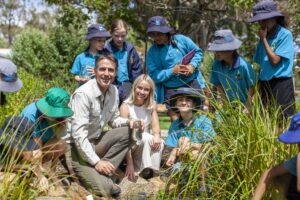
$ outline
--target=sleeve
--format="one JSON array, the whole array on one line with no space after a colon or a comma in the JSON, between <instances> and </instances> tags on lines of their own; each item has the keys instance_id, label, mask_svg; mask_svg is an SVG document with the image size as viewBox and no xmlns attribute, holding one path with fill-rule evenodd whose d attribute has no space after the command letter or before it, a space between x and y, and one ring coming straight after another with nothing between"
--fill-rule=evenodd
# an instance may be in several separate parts
<instances>
[{"instance_id":1,"label":"sleeve","mask_svg":"<svg viewBox=\"0 0 300 200\"><path fill-rule=\"evenodd\" d=\"M281 39L279 39L275 46L275 49L273 50L275 54L281 57L288 59L292 58L294 54L293 39L291 32L289 32L284 35L283 35ZM271 47L272 49L272 46Z\"/></svg>"},{"instance_id":2,"label":"sleeve","mask_svg":"<svg viewBox=\"0 0 300 200\"><path fill-rule=\"evenodd\" d=\"M168 135L165 141L165 145L170 146L168 147L173 147L173 148L177 147L178 143L178 137L177 137L175 125L176 121L174 121L171 125L169 129Z\"/></svg>"},{"instance_id":3,"label":"sleeve","mask_svg":"<svg viewBox=\"0 0 300 200\"><path fill-rule=\"evenodd\" d=\"M161 83L166 81L171 78L172 74L173 76L172 68L168 69L162 69L162 67L160 63L158 62L159 58L158 55L159 57L158 51L156 54L155 51L156 51L152 46L148 51L146 61L146 65L149 72L150 77L154 80L155 83Z\"/></svg>"},{"instance_id":4,"label":"sleeve","mask_svg":"<svg viewBox=\"0 0 300 200\"><path fill-rule=\"evenodd\" d=\"M199 120L200 123L195 131L196 131L196 134L192 134L196 137L193 137L192 141L196 143L204 143L209 142L214 138L216 134L213 128L211 120L207 117L205 116L201 116L201 117Z\"/></svg>"},{"instance_id":5,"label":"sleeve","mask_svg":"<svg viewBox=\"0 0 300 200\"><path fill-rule=\"evenodd\" d=\"M136 78L143 73L142 65L141 63L141 59L140 59L138 54L135 48L133 46L132 52L129 58L129 64L131 65L130 69L131 67L132 78L131 82L133 83Z\"/></svg>"},{"instance_id":6,"label":"sleeve","mask_svg":"<svg viewBox=\"0 0 300 200\"><path fill-rule=\"evenodd\" d=\"M75 142L78 151L83 158L92 165L95 165L100 159L93 149L93 147L88 138L89 115L89 101L87 96L83 93L77 93L72 96L71 104L71 108L74 112L74 114L71 118L71 134Z\"/></svg>"},{"instance_id":7,"label":"sleeve","mask_svg":"<svg viewBox=\"0 0 300 200\"><path fill-rule=\"evenodd\" d=\"M72 66L71 73L74 75L80 75L81 73L81 64L80 59L80 55L81 54L77 55L74 61Z\"/></svg>"},{"instance_id":8,"label":"sleeve","mask_svg":"<svg viewBox=\"0 0 300 200\"><path fill-rule=\"evenodd\" d=\"M114 94L115 102L115 103L112 109L112 113L113 113L111 118L108 123L112 128L115 128L124 126L128 126L128 119L126 118L124 118L120 116L119 107L118 108L119 104L119 98L118 93L116 87L115 90Z\"/></svg>"},{"instance_id":9,"label":"sleeve","mask_svg":"<svg viewBox=\"0 0 300 200\"><path fill-rule=\"evenodd\" d=\"M210 83L214 85L220 85L220 80L219 82L218 74L219 72L217 71L216 62L215 60L211 67Z\"/></svg>"},{"instance_id":10,"label":"sleeve","mask_svg":"<svg viewBox=\"0 0 300 200\"><path fill-rule=\"evenodd\" d=\"M192 50L195 49L196 51L194 56L190 62L190 64L194 66L195 68L199 67L201 61L203 57L202 52L202 51L189 37L183 36L185 37L181 37L184 38L185 45L188 51L187 53Z\"/></svg>"},{"instance_id":11,"label":"sleeve","mask_svg":"<svg viewBox=\"0 0 300 200\"><path fill-rule=\"evenodd\" d=\"M247 85L248 90L249 88L254 86L256 82L257 76L256 78L256 74L250 63L246 63L245 72L245 78Z\"/></svg>"}]
</instances>

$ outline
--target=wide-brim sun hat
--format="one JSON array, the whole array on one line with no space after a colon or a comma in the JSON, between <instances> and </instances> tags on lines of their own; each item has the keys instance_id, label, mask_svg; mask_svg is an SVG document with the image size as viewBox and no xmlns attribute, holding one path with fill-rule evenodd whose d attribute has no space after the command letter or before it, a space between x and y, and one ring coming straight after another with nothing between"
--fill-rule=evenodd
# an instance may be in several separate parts
<instances>
[{"instance_id":1,"label":"wide-brim sun hat","mask_svg":"<svg viewBox=\"0 0 300 200\"><path fill-rule=\"evenodd\" d=\"M0 128L0 145L4 145L6 148L11 149L17 149L21 151L31 151L36 150L41 148L41 146L35 142L34 138L32 137L33 135L34 125L28 118L24 117L17 116L7 117L3 124Z\"/></svg>"},{"instance_id":2,"label":"wide-brim sun hat","mask_svg":"<svg viewBox=\"0 0 300 200\"><path fill-rule=\"evenodd\" d=\"M252 14L254 15L247 21L250 23L256 22L264 20L269 19L276 17L284 17L284 15L277 10L277 6L275 2L271 0L263 0L265 1L261 1L254 6L253 9Z\"/></svg>"},{"instance_id":3,"label":"wide-brim sun hat","mask_svg":"<svg viewBox=\"0 0 300 200\"><path fill-rule=\"evenodd\" d=\"M23 85L22 81L18 78L17 73L17 68L15 64L11 61L7 59L3 58L0 58L0 91L5 92L15 92L19 91L22 87Z\"/></svg>"},{"instance_id":4,"label":"wide-brim sun hat","mask_svg":"<svg viewBox=\"0 0 300 200\"><path fill-rule=\"evenodd\" d=\"M235 37L230 29L226 29L222 30L219 30L214 33L212 44L211 42L208 47L208 51L232 51L237 49L241 47L242 42Z\"/></svg>"},{"instance_id":5,"label":"wide-brim sun hat","mask_svg":"<svg viewBox=\"0 0 300 200\"><path fill-rule=\"evenodd\" d=\"M159 16L153 16L155 17L151 17L148 21L147 28L147 33L156 32L164 33L168 33L174 30L173 29L172 26L171 28L168 22L165 17Z\"/></svg>"},{"instance_id":6,"label":"wide-brim sun hat","mask_svg":"<svg viewBox=\"0 0 300 200\"><path fill-rule=\"evenodd\" d=\"M68 106L68 104L70 100L70 96L64 89L60 88L53 88L49 89L45 97L42 98L37 101L36 104L37 107L40 112L47 117L54 118L65 118L69 117L73 115L73 111Z\"/></svg>"},{"instance_id":7,"label":"wide-brim sun hat","mask_svg":"<svg viewBox=\"0 0 300 200\"><path fill-rule=\"evenodd\" d=\"M169 99L169 103L172 109L175 110L176 110L175 105L176 105L176 101L179 96L187 96L192 98L195 103L195 109L199 109L202 104L203 99L203 95L201 94L199 90L193 89L194 88L180 87L182 88L173 89Z\"/></svg>"},{"instance_id":8,"label":"wide-brim sun hat","mask_svg":"<svg viewBox=\"0 0 300 200\"><path fill-rule=\"evenodd\" d=\"M299 112L295 114L292 119L291 122L289 129L281 134L280 136L279 134L278 140L284 143L289 144L300 143L300 112Z\"/></svg>"},{"instance_id":9,"label":"wide-brim sun hat","mask_svg":"<svg viewBox=\"0 0 300 200\"><path fill-rule=\"evenodd\" d=\"M105 25L101 24L93 24L88 27L88 32L86 36L86 40L90 40L94 38L104 38L108 39L107 38L111 37L110 33L106 30Z\"/></svg>"}]
</instances>

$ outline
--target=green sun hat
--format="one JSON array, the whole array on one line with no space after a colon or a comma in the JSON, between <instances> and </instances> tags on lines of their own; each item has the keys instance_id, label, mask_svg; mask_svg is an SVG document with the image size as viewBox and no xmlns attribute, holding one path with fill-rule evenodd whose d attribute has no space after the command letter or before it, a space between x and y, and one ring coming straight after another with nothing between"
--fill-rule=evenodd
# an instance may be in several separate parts
<instances>
[{"instance_id":1,"label":"green sun hat","mask_svg":"<svg viewBox=\"0 0 300 200\"><path fill-rule=\"evenodd\" d=\"M41 113L48 117L55 118L64 118L69 117L73 115L73 111L68 107L68 104L70 100L70 95L64 89L56 87L52 88L50 88L47 92L46 96L40 99L35 103L37 107Z\"/></svg>"}]
</instances>

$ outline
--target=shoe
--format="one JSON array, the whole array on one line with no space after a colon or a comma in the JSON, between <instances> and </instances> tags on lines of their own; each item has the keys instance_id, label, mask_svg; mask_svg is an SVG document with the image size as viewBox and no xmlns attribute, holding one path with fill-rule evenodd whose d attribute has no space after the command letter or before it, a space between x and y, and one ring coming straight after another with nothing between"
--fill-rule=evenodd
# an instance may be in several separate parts
<instances>
[{"instance_id":1,"label":"shoe","mask_svg":"<svg viewBox=\"0 0 300 200\"><path fill-rule=\"evenodd\" d=\"M154 174L153 170L149 168L145 168L145 170L144 168L140 174L141 177L147 180L148 179L153 178Z\"/></svg>"},{"instance_id":2,"label":"shoe","mask_svg":"<svg viewBox=\"0 0 300 200\"><path fill-rule=\"evenodd\" d=\"M110 195L114 197L119 196L121 192L121 189L117 184L113 184L113 185L110 191Z\"/></svg>"}]
</instances>

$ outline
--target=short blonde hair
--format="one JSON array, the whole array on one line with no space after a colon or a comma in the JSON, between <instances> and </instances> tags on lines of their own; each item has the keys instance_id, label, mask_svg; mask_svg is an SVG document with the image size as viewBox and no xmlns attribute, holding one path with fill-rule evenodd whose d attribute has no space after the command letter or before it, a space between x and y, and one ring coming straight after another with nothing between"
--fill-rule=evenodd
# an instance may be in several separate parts
<instances>
[{"instance_id":1,"label":"short blonde hair","mask_svg":"<svg viewBox=\"0 0 300 200\"><path fill-rule=\"evenodd\" d=\"M150 92L148 97L144 103L144 107L148 109L151 109L155 100L154 101L154 96L155 86L154 82L149 75L145 74L141 74L143 75L138 76L136 80L134 82L132 86L131 92L129 97L128 98L125 102L129 104L134 104L135 98L136 98L135 91L137 87L142 81L146 81L150 86Z\"/></svg>"}]
</instances>

